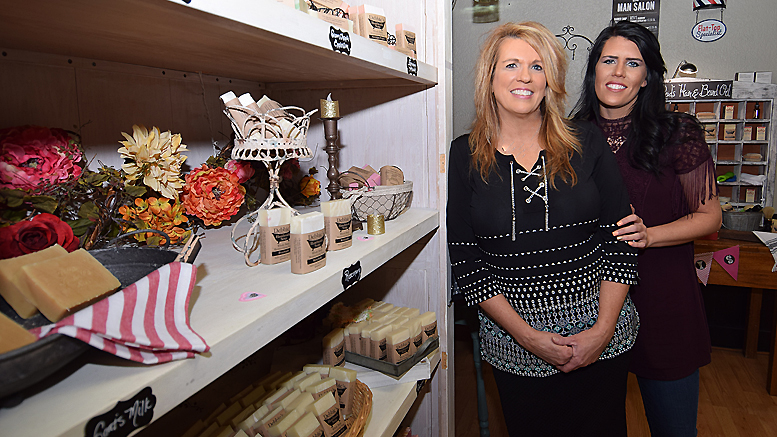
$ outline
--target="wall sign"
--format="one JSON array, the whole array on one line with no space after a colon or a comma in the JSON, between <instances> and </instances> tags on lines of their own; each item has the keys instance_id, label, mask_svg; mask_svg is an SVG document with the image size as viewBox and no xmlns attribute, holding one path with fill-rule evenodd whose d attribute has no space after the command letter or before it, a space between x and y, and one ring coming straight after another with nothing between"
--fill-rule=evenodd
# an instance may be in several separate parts
<instances>
[{"instance_id":1,"label":"wall sign","mask_svg":"<svg viewBox=\"0 0 777 437\"><path fill-rule=\"evenodd\" d=\"M732 99L732 93L733 81L700 81L678 82L673 82L665 81L665 95L667 100L673 100L692 99L696 100L713 99Z\"/></svg>"},{"instance_id":2,"label":"wall sign","mask_svg":"<svg viewBox=\"0 0 777 437\"><path fill-rule=\"evenodd\" d=\"M628 21L640 24L644 26L658 37L659 18L660 0L643 1L621 0L613 0L612 13L612 18L613 22Z\"/></svg>"},{"instance_id":3,"label":"wall sign","mask_svg":"<svg viewBox=\"0 0 777 437\"><path fill-rule=\"evenodd\" d=\"M360 261L357 262L348 267L343 270L341 282L344 290L348 288L353 285L360 280L361 268Z\"/></svg>"},{"instance_id":4,"label":"wall sign","mask_svg":"<svg viewBox=\"0 0 777 437\"><path fill-rule=\"evenodd\" d=\"M90 419L85 428L85 437L125 437L137 429L149 424L153 417L153 411L156 404L156 397L153 395L150 387L146 387L131 399L118 402L112 410Z\"/></svg>"},{"instance_id":5,"label":"wall sign","mask_svg":"<svg viewBox=\"0 0 777 437\"><path fill-rule=\"evenodd\" d=\"M330 25L329 38L332 48L336 52L341 53L346 55L350 55L351 47L351 42L349 33L336 28Z\"/></svg>"},{"instance_id":6,"label":"wall sign","mask_svg":"<svg viewBox=\"0 0 777 437\"><path fill-rule=\"evenodd\" d=\"M691 30L693 38L701 42L712 42L720 39L726 34L726 26L722 21L714 19L707 19L695 24Z\"/></svg>"}]
</instances>

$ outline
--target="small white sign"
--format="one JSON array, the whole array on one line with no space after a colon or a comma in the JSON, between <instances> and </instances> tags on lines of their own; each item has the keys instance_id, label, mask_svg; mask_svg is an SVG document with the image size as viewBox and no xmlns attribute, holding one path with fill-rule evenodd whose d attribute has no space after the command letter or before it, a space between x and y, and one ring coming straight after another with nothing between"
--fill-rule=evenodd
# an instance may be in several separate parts
<instances>
[{"instance_id":1,"label":"small white sign","mask_svg":"<svg viewBox=\"0 0 777 437\"><path fill-rule=\"evenodd\" d=\"M714 19L706 19L694 25L691 31L693 38L702 42L712 42L722 38L726 32L726 25L722 21Z\"/></svg>"}]
</instances>

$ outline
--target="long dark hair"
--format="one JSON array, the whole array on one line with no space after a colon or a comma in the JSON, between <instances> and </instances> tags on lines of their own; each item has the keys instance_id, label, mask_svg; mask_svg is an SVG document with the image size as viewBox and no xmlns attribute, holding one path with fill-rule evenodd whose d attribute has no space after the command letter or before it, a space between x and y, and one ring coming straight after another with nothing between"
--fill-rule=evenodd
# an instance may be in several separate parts
<instances>
[{"instance_id":1,"label":"long dark hair","mask_svg":"<svg viewBox=\"0 0 777 437\"><path fill-rule=\"evenodd\" d=\"M699 126L695 118L683 113L675 113L667 111L663 77L667 70L660 49L660 45L656 36L642 25L625 21L620 21L602 30L593 45L589 56L580 99L573 110L574 119L594 120L600 118L599 103L595 88L595 70L605 44L610 38L619 36L634 42L641 54L647 70L646 85L639 90L636 101L631 113L631 127L626 142L632 146L629 159L632 166L658 174L660 166L659 160L661 151L668 146L667 139L671 137L684 118L693 125ZM677 138L680 142L686 138Z\"/></svg>"}]
</instances>

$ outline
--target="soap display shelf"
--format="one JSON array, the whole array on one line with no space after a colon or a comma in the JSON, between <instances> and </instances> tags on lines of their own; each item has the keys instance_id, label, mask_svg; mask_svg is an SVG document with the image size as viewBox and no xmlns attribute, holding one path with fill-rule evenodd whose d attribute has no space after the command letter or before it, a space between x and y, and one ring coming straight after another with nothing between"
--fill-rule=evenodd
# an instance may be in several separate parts
<instances>
[{"instance_id":1,"label":"soap display shelf","mask_svg":"<svg viewBox=\"0 0 777 437\"><path fill-rule=\"evenodd\" d=\"M439 213L433 209L411 208L395 219L386 222L384 235L367 235L365 230L355 232L353 247L328 253L326 266L309 274L297 275L290 273L288 262L274 265L245 266L241 254L231 246L229 227L207 231L197 260L197 282L190 301L192 327L212 347L209 352L191 359L150 366L136 364L103 353L98 360L88 362L54 384L27 398L18 406L0 410L0 429L9 435L62 436L82 436L89 420L114 408L118 402L129 399L148 386L156 398L155 419L163 415L344 291L342 280L345 269L353 270L357 263L363 278L439 226ZM403 384L392 387L379 387L374 390L373 414L367 435L386 435L381 423L398 424L415 398L415 389L411 394ZM246 293L255 293L254 299L241 299Z\"/></svg>"},{"instance_id":2,"label":"soap display shelf","mask_svg":"<svg viewBox=\"0 0 777 437\"><path fill-rule=\"evenodd\" d=\"M714 125L716 137L711 139L706 139L716 166L726 167L717 171L717 175L731 171L736 175L738 181L716 183L721 189L721 196L731 197L730 204L735 207L743 207L756 204L767 206L772 206L775 192L774 176L777 165L777 145L774 140L777 136L777 113L774 109L774 103L777 98L777 85L771 84L740 82L733 82L731 99L667 99L667 107L670 111L677 103L678 109L694 115L698 112L714 113L716 118L699 118L701 125ZM744 135L744 126L760 126L766 128L765 140L745 139ZM762 184L756 185L740 182L742 172L755 174L768 175ZM722 128L728 124L736 125L736 139L723 139ZM749 152L759 152L765 159L758 161L747 161L742 156ZM726 105L735 106L733 118L722 118ZM757 192L753 201L747 201L745 189L756 188ZM755 102L759 103L761 113L759 118L751 118ZM725 159L718 158L723 152Z\"/></svg>"},{"instance_id":3,"label":"soap display shelf","mask_svg":"<svg viewBox=\"0 0 777 437\"><path fill-rule=\"evenodd\" d=\"M0 40L3 48L72 56L184 71L200 72L211 75L275 83L335 81L346 84L353 81L376 81L392 86L411 85L434 86L437 82L437 68L355 34L349 34L350 54L336 52L330 39L330 24L273 0L113 0L108 4L99 0L72 0L65 2L53 2L45 0L28 0L0 9ZM418 70L411 73L411 64Z\"/></svg>"}]
</instances>

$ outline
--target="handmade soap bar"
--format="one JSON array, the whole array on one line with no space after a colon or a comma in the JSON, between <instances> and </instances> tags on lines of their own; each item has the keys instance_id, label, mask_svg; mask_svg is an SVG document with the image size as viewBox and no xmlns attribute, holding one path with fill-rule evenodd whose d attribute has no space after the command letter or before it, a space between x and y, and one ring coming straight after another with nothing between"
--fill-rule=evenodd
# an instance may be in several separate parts
<instances>
[{"instance_id":1,"label":"handmade soap bar","mask_svg":"<svg viewBox=\"0 0 777 437\"><path fill-rule=\"evenodd\" d=\"M321 202L321 209L324 216L326 233L328 240L328 250L333 251L351 247L352 243L352 228L351 201L348 199L337 199L335 200Z\"/></svg>"},{"instance_id":2,"label":"handmade soap bar","mask_svg":"<svg viewBox=\"0 0 777 437\"><path fill-rule=\"evenodd\" d=\"M303 392L298 396L286 407L285 406L286 411L297 410L302 414L306 411L307 407L315 401L311 393Z\"/></svg>"},{"instance_id":3,"label":"handmade soap bar","mask_svg":"<svg viewBox=\"0 0 777 437\"><path fill-rule=\"evenodd\" d=\"M283 207L267 210L263 209L259 210L258 216L260 231L260 252L261 262L266 265L274 264L290 260L291 253L290 232L291 209Z\"/></svg>"},{"instance_id":4,"label":"handmade soap bar","mask_svg":"<svg viewBox=\"0 0 777 437\"><path fill-rule=\"evenodd\" d=\"M286 432L288 437L323 437L324 435L323 429L316 418L311 412L307 412L291 427Z\"/></svg>"},{"instance_id":5,"label":"handmade soap bar","mask_svg":"<svg viewBox=\"0 0 777 437\"><path fill-rule=\"evenodd\" d=\"M401 328L388 334L386 338L387 360L392 363L397 364L411 357L410 350L410 333L408 328Z\"/></svg>"},{"instance_id":6,"label":"handmade soap bar","mask_svg":"<svg viewBox=\"0 0 777 437\"><path fill-rule=\"evenodd\" d=\"M280 437L284 435L285 431L293 425L300 417L300 413L295 410L286 413L284 417L273 426L268 428L268 433L266 434L270 437Z\"/></svg>"},{"instance_id":7,"label":"handmade soap bar","mask_svg":"<svg viewBox=\"0 0 777 437\"><path fill-rule=\"evenodd\" d=\"M8 317L1 313L0 314L0 354L25 346L34 342L38 339L36 336L19 325Z\"/></svg>"},{"instance_id":8,"label":"handmade soap bar","mask_svg":"<svg viewBox=\"0 0 777 437\"><path fill-rule=\"evenodd\" d=\"M323 362L325 365L338 366L342 365L345 359L345 353L344 330L343 328L337 328L323 338Z\"/></svg>"},{"instance_id":9,"label":"handmade soap bar","mask_svg":"<svg viewBox=\"0 0 777 437\"><path fill-rule=\"evenodd\" d=\"M290 227L291 239L291 272L297 274L302 274L309 273L325 266L326 264L326 251L324 217L321 212L311 212L311 213L296 215L291 217Z\"/></svg>"},{"instance_id":10,"label":"handmade soap bar","mask_svg":"<svg viewBox=\"0 0 777 437\"><path fill-rule=\"evenodd\" d=\"M311 373L306 377L299 381L295 383L294 387L302 391L306 391L308 386L321 381L321 375L318 373Z\"/></svg>"},{"instance_id":11,"label":"handmade soap bar","mask_svg":"<svg viewBox=\"0 0 777 437\"><path fill-rule=\"evenodd\" d=\"M25 265L32 264L65 255L68 253L64 248L57 244L40 251L8 259L0 260L0 294L17 313L21 318L29 318L36 314L38 310L32 302L27 281L21 273L21 267Z\"/></svg>"},{"instance_id":12,"label":"handmade soap bar","mask_svg":"<svg viewBox=\"0 0 777 437\"><path fill-rule=\"evenodd\" d=\"M341 435L345 426L345 422L341 419L341 415L339 409L339 404L332 394L328 393L319 399L308 407L308 411L314 414L322 427L326 437L331 437L335 435Z\"/></svg>"},{"instance_id":13,"label":"handmade soap bar","mask_svg":"<svg viewBox=\"0 0 777 437\"><path fill-rule=\"evenodd\" d=\"M119 280L98 261L84 249L79 249L71 253L33 264L23 266L22 271L27 281L33 302L48 320L55 322L87 306L119 288L121 284Z\"/></svg>"},{"instance_id":14,"label":"handmade soap bar","mask_svg":"<svg viewBox=\"0 0 777 437\"><path fill-rule=\"evenodd\" d=\"M343 415L347 417L352 413L352 405L353 393L355 389L353 386L357 379L357 374L356 370L337 367L332 369L331 373L333 378L335 378L338 392L339 393L340 409Z\"/></svg>"},{"instance_id":15,"label":"handmade soap bar","mask_svg":"<svg viewBox=\"0 0 777 437\"><path fill-rule=\"evenodd\" d=\"M419 315L419 319L422 329L422 337L424 342L430 338L435 338L438 336L437 331L437 326L436 313L431 311Z\"/></svg>"}]
</instances>

